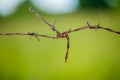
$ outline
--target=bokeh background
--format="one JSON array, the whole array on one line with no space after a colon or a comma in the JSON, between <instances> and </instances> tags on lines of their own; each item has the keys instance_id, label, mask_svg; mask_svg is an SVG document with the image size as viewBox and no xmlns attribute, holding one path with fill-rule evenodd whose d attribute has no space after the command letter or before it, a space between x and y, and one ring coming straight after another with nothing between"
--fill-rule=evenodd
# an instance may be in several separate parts
<instances>
[{"instance_id":1,"label":"bokeh background","mask_svg":"<svg viewBox=\"0 0 120 80\"><path fill-rule=\"evenodd\" d=\"M66 50L66 39L60 39L56 40L44 38L40 38L40 43L36 38L28 36L0 36L0 80L120 80L120 35L102 30L96 30L98 31L88 29L81 31L75 32L70 34L70 47L68 61L69 62L65 63L64 58ZM100 25L106 27L116 30L120 31L120 0L0 0L0 32L36 32L41 34L45 34L55 36L55 33L50 30L48 26L44 23L32 13L27 9L31 6L38 10L41 15L51 23L53 23L55 18L57 21L56 26L61 32L65 31L69 29L74 29L86 25L86 21L90 21L91 25L97 25L100 21Z\"/></svg>"}]
</instances>

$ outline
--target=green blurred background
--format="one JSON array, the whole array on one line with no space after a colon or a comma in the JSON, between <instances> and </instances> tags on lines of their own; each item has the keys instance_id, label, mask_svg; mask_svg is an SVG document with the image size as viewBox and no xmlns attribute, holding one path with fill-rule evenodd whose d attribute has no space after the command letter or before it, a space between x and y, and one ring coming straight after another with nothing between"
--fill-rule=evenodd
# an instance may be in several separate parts
<instances>
[{"instance_id":1,"label":"green blurred background","mask_svg":"<svg viewBox=\"0 0 120 80\"><path fill-rule=\"evenodd\" d=\"M0 80L120 80L120 35L102 30L96 30L98 31L88 29L86 30L75 32L70 34L70 47L68 61L69 62L65 63L64 58L66 50L66 40L64 39L60 39L56 40L44 38L40 38L40 42L33 37L25 36L0 36ZM0 15L0 32L36 32L41 34L45 34L53 36L55 36L55 35L49 28L49 27L40 20L33 14L27 9L31 6L32 6L39 11L41 15L45 18L52 24L55 18L57 20L56 25L56 26L61 32L65 31L69 29L74 29L86 25L86 21L89 21L92 25L96 25L99 21L101 24L101 26L107 27L116 30L120 31L120 1L116 0L116 4L114 4L114 6L109 5L101 0L80 0L79 2L80 4L75 11L68 13L70 12L63 14L54 14L45 12L41 10L31 2L29 0L25 0L22 4L17 7L15 12L11 14L6 16ZM105 0L109 2L115 0ZM60 6L55 6L58 7Z\"/></svg>"}]
</instances>

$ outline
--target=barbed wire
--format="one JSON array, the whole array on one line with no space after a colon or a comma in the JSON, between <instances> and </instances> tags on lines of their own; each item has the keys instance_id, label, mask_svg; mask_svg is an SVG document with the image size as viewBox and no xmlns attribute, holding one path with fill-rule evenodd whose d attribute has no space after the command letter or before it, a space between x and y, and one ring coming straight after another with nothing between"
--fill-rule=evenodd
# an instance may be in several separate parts
<instances>
[{"instance_id":1,"label":"barbed wire","mask_svg":"<svg viewBox=\"0 0 120 80\"><path fill-rule=\"evenodd\" d=\"M86 21L87 25L86 26L80 27L77 28L72 30L70 29L61 33L62 32L58 31L56 27L55 28L56 19L53 24L51 24L44 18L39 14L38 13L36 10L31 7L28 9L34 14L46 24L50 27L51 30L55 32L56 36L52 36L41 34L34 32L25 32L27 33L19 32L12 32L4 33L0 33L0 36L11 35L11 36L14 35L18 35L22 36L26 35L29 36L33 36L38 40L40 41L39 37L42 37L54 39L64 38L68 41L67 42L66 46L67 44L66 48L65 61L66 62L67 62L70 45L69 37L70 39L69 34L69 33L76 32L74 31L79 31L89 29L93 29L98 30L96 29L101 29L111 32L118 34L120 34L120 31L118 31L108 28L101 26L100 26L99 22L97 25L93 25L93 26L89 24L91 23L87 22Z\"/></svg>"}]
</instances>

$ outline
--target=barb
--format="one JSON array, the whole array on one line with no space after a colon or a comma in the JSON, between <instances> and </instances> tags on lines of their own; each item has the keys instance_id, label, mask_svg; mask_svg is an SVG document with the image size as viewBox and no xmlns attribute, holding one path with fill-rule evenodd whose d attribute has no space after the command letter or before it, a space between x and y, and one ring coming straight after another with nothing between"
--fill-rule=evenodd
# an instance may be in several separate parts
<instances>
[{"instance_id":1,"label":"barb","mask_svg":"<svg viewBox=\"0 0 120 80\"><path fill-rule=\"evenodd\" d=\"M39 18L46 24L52 29L50 30L54 30L53 31L57 33L55 34L59 34L60 32L56 29L54 25L56 21L55 21L53 25L47 22L47 20L46 20L35 10L31 7L28 9L33 13Z\"/></svg>"},{"instance_id":2,"label":"barb","mask_svg":"<svg viewBox=\"0 0 120 80\"><path fill-rule=\"evenodd\" d=\"M54 26L55 26L56 20L55 18L53 25Z\"/></svg>"},{"instance_id":3,"label":"barb","mask_svg":"<svg viewBox=\"0 0 120 80\"><path fill-rule=\"evenodd\" d=\"M39 41L41 40L37 37L39 36L35 36L35 38Z\"/></svg>"}]
</instances>

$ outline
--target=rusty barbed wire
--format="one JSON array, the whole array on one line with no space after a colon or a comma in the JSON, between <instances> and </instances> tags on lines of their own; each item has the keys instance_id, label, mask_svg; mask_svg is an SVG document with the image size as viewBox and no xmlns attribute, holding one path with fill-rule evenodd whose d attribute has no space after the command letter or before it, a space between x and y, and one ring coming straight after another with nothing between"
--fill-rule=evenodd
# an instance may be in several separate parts
<instances>
[{"instance_id":1,"label":"rusty barbed wire","mask_svg":"<svg viewBox=\"0 0 120 80\"><path fill-rule=\"evenodd\" d=\"M101 29L111 32L118 34L120 34L120 31L118 31L108 28L101 26L100 26L99 22L97 25L93 25L93 26L88 23L90 22L85 22L88 24L86 26L80 27L77 28L72 30L70 29L61 33L61 32L57 30L55 26L56 20L54 21L53 25L51 24L46 20L44 19L46 18L44 18L39 14L38 13L36 10L31 7L28 9L39 18L46 24L50 27L50 29L56 33L56 36L52 36L40 34L35 32L29 32L25 33L21 32L12 32L4 33L0 33L0 36L10 35L13 36L11 35L16 35L25 36L23 35L33 36L38 40L40 41L41 40L37 37L42 37L54 39L65 38L67 40L66 49L67 47L65 57L65 62L67 62L70 45L69 37L70 39L69 34L69 33L76 32L74 31L79 31L87 29L93 29L98 30L96 29Z\"/></svg>"}]
</instances>

